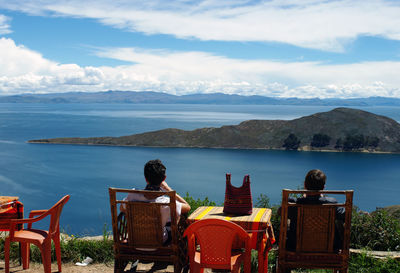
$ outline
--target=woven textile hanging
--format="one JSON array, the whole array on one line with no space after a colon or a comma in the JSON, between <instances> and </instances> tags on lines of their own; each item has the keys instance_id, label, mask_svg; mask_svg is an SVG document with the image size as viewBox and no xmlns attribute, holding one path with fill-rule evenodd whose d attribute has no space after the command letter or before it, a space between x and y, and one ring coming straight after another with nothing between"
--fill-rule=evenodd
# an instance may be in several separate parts
<instances>
[{"instance_id":1,"label":"woven textile hanging","mask_svg":"<svg viewBox=\"0 0 400 273\"><path fill-rule=\"evenodd\" d=\"M224 206L224 213L238 215L250 215L252 212L252 198L250 186L250 179L249 175L246 175L243 180L243 183L241 187L236 187L232 186L231 181L231 174L227 173L226 176L226 186Z\"/></svg>"}]
</instances>

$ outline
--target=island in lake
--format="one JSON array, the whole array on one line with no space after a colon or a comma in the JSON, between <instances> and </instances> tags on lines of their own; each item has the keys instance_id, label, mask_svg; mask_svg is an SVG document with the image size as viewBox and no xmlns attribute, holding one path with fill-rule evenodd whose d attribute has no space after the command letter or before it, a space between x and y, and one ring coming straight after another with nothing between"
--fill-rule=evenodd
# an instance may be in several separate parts
<instances>
[{"instance_id":1,"label":"island in lake","mask_svg":"<svg viewBox=\"0 0 400 273\"><path fill-rule=\"evenodd\" d=\"M173 128L119 137L102 137L80 138L74 137L30 140L29 143L78 144L87 145L147 146L152 147L184 147L217 148L260 149L280 149L310 151L354 151L400 153L400 124L394 120L387 117L356 109L342 107L326 112L319 113L291 120L249 120L236 125L224 126L217 128L204 128L188 131Z\"/></svg>"}]
</instances>

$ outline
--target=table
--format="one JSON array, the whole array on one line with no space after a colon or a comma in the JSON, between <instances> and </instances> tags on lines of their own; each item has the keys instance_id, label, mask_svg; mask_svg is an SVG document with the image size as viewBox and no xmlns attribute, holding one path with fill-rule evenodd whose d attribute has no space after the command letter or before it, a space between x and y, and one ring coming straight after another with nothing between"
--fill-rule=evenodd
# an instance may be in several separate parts
<instances>
[{"instance_id":1,"label":"table","mask_svg":"<svg viewBox=\"0 0 400 273\"><path fill-rule=\"evenodd\" d=\"M22 219L23 217L23 204L17 200L19 200L19 197L15 196L0 196L0 232L5 231L9 231L9 220L12 219ZM20 265L21 263L21 244L19 244L20 260L19 258ZM22 229L22 224L18 224L18 229Z\"/></svg>"},{"instance_id":2,"label":"table","mask_svg":"<svg viewBox=\"0 0 400 273\"><path fill-rule=\"evenodd\" d=\"M14 201L18 201L19 197L13 196L0 196L0 213L2 213L8 210L8 204L14 202Z\"/></svg>"},{"instance_id":3,"label":"table","mask_svg":"<svg viewBox=\"0 0 400 273\"><path fill-rule=\"evenodd\" d=\"M271 223L270 221L272 212L271 209L263 208L253 208L253 211L251 215L246 215L238 216L225 214L223 211L223 207L213 206L203 206L198 208L188 217L188 221L190 224L203 219L221 219L230 221L236 223L252 235L251 238L251 248L258 250L258 262L259 266L258 269L259 273L268 272L268 253L275 241L275 239Z\"/></svg>"},{"instance_id":4,"label":"table","mask_svg":"<svg viewBox=\"0 0 400 273\"><path fill-rule=\"evenodd\" d=\"M19 198L15 196L0 196L0 231L8 231L9 229L9 225L8 220L11 219L22 219L23 217L23 204L19 202L18 203Z\"/></svg>"}]
</instances>

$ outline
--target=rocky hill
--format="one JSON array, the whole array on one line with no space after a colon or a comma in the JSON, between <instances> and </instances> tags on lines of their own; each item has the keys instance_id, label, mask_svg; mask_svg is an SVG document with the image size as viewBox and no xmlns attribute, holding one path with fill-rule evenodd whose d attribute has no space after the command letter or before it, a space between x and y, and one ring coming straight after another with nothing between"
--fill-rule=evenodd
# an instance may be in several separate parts
<instances>
[{"instance_id":1,"label":"rocky hill","mask_svg":"<svg viewBox=\"0 0 400 273\"><path fill-rule=\"evenodd\" d=\"M381 152L400 153L400 124L389 118L360 110L347 108L337 108L331 111L319 113L289 121L279 120L251 120L242 122L238 125L224 126L217 128L204 128L188 131L177 129L168 129L127 136L116 137L66 138L31 140L30 143L49 143L70 144L105 145L154 146L159 147L196 147L219 148L262 149L314 150L319 151L358 151Z\"/></svg>"}]
</instances>

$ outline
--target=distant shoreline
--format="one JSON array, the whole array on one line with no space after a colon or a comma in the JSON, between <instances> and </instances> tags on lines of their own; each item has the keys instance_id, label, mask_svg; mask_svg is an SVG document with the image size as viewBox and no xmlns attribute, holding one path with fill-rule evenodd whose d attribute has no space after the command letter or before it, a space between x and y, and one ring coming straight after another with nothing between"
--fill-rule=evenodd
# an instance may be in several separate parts
<instances>
[{"instance_id":1,"label":"distant shoreline","mask_svg":"<svg viewBox=\"0 0 400 273\"><path fill-rule=\"evenodd\" d=\"M38 144L61 145L66 145L89 146L95 146L118 147L126 147L149 148L163 148L168 149L172 148L187 149L214 149L219 150L217 149L224 150L253 150L276 151L289 151L283 148L251 148L229 147L211 147L189 146L184 147L180 146L149 146L131 145L115 144L117 145L111 144L95 144L91 143L87 144L81 143L67 143L57 142L35 141L29 140L25 143L32 144ZM326 150L322 149L320 150L312 149L308 150L298 149L297 152L320 152L327 153L331 152L332 153L355 153L378 154L400 154L400 152L396 153L397 152L373 151L368 150L352 151L330 150Z\"/></svg>"}]
</instances>

